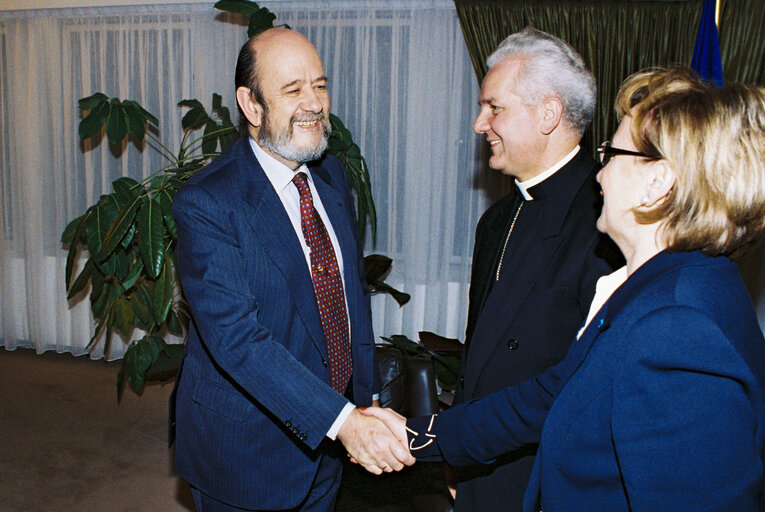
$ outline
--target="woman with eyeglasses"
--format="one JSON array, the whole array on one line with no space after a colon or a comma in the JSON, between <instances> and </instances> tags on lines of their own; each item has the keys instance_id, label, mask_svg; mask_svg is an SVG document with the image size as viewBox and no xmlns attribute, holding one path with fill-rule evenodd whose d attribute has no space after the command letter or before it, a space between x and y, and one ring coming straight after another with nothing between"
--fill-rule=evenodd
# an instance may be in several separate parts
<instances>
[{"instance_id":1,"label":"woman with eyeglasses","mask_svg":"<svg viewBox=\"0 0 765 512\"><path fill-rule=\"evenodd\" d=\"M634 74L623 84L615 104L621 122L611 142L598 149L604 166L597 176L605 200L597 227L614 239L626 258L626 267L601 279L587 320L565 359L547 373L520 385L429 417L413 418L405 425L412 453L420 460L444 459L454 466L491 462L497 456L524 445L539 443L535 466L524 501L526 511L546 511L755 511L763 490L763 448L765 444L765 342L752 304L733 261L765 231L765 88L735 84L712 89L686 68L670 68ZM387 410L368 410L404 436L404 419Z\"/></svg>"}]
</instances>

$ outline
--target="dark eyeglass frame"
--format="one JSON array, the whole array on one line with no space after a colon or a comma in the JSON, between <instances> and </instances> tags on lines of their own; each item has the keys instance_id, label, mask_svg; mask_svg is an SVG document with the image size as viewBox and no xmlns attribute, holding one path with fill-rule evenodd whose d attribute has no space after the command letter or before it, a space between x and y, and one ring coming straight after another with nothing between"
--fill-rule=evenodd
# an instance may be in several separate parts
<instances>
[{"instance_id":1,"label":"dark eyeglass frame","mask_svg":"<svg viewBox=\"0 0 765 512\"><path fill-rule=\"evenodd\" d=\"M613 156L622 155L642 157L652 159L656 159L655 155L650 155L640 152L632 151L612 146L610 141L605 141L596 149L601 165L604 166L608 164Z\"/></svg>"}]
</instances>

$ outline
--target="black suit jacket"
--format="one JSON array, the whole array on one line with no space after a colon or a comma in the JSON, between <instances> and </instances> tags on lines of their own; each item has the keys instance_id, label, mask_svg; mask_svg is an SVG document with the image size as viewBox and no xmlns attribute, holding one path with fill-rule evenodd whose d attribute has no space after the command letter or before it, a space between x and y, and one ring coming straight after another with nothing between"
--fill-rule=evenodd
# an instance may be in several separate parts
<instances>
[{"instance_id":1,"label":"black suit jacket","mask_svg":"<svg viewBox=\"0 0 765 512\"><path fill-rule=\"evenodd\" d=\"M580 149L573 159L553 175L529 191L534 200L525 202L506 248L499 281L495 281L497 266L512 219L521 200L517 189L490 207L477 225L470 290L468 319L457 402L479 398L529 379L563 359L578 329L586 317L598 278L623 264L620 253L608 238L597 231L596 222L601 210L600 190L594 178L598 168L596 163ZM536 447L532 446L503 458L494 465L460 471L456 510L521 510L523 494L531 472Z\"/></svg>"}]
</instances>

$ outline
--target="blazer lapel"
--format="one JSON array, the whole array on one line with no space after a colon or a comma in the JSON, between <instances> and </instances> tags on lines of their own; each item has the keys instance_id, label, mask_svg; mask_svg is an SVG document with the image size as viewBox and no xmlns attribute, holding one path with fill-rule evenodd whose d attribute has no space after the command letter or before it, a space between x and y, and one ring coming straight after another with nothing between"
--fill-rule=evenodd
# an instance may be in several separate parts
<instances>
[{"instance_id":1,"label":"blazer lapel","mask_svg":"<svg viewBox=\"0 0 765 512\"><path fill-rule=\"evenodd\" d=\"M243 177L242 197L253 209L249 212L243 212L249 219L253 234L278 270L287 282L294 295L296 309L316 347L324 357L328 357L312 281L302 248L287 214L279 198L251 150L248 139L239 139L245 142L240 148L237 157Z\"/></svg>"}]
</instances>

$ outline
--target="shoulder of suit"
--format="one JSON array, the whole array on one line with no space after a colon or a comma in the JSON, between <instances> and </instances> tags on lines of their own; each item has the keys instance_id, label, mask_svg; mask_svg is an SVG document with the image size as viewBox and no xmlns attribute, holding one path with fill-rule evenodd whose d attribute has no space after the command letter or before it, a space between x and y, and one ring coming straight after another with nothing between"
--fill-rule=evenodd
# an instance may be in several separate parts
<instances>
[{"instance_id":1,"label":"shoulder of suit","mask_svg":"<svg viewBox=\"0 0 765 512\"><path fill-rule=\"evenodd\" d=\"M206 166L197 172L187 181L187 185L191 185L203 183L208 185L218 180L230 178L232 173L239 171L239 153L244 149L249 149L249 147L243 148L243 144L249 144L248 139L244 137L239 139L230 147L213 160Z\"/></svg>"}]
</instances>

